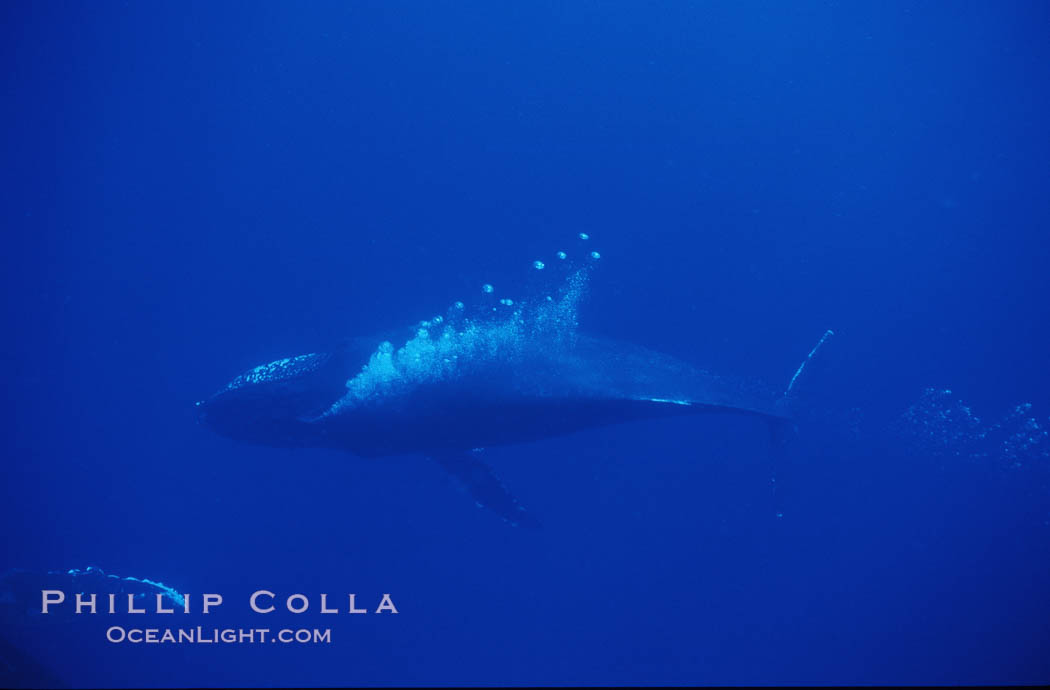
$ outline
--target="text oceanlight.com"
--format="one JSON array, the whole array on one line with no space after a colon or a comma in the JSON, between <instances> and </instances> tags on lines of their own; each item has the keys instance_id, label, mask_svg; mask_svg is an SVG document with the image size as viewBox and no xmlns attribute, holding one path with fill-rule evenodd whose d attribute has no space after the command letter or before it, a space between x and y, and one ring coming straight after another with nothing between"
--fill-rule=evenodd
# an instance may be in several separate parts
<instances>
[{"instance_id":1,"label":"text oceanlight.com","mask_svg":"<svg viewBox=\"0 0 1050 690\"><path fill-rule=\"evenodd\" d=\"M146 629L136 628L127 629L119 626L112 626L106 630L106 638L110 643L185 644L211 644L215 643L236 644L273 643L326 644L331 642L331 629L282 629L275 631L266 628L256 629L225 629L197 627L193 628L150 628Z\"/></svg>"}]
</instances>

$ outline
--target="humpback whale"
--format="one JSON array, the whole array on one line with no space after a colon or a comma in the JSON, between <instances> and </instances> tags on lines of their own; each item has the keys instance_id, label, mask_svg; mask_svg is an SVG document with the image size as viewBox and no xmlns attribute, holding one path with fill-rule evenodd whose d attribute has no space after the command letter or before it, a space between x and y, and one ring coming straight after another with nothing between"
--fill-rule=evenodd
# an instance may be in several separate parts
<instances>
[{"instance_id":1,"label":"humpback whale","mask_svg":"<svg viewBox=\"0 0 1050 690\"><path fill-rule=\"evenodd\" d=\"M570 261L565 252L558 252L550 264L535 260L533 270L544 277L541 288L525 300L497 299L493 286L484 284L477 305L456 302L446 314L419 322L400 337L373 336L348 339L324 351L284 358L244 372L206 400L197 403L199 421L219 434L243 441L281 447L317 447L343 450L367 458L409 454L428 455L463 483L477 503L516 525L537 524L475 452L484 447L524 443L590 428L642 419L706 413L732 413L766 420L775 433L789 423L789 396L706 371L673 357L639 346L579 333L576 313L599 252L582 250L583 262ZM816 347L791 379L790 390Z\"/></svg>"}]
</instances>

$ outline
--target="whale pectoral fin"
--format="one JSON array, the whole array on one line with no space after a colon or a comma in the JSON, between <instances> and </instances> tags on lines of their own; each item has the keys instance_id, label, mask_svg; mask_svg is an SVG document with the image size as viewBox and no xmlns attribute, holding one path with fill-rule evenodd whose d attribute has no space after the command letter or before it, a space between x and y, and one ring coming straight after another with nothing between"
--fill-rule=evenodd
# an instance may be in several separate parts
<instances>
[{"instance_id":1,"label":"whale pectoral fin","mask_svg":"<svg viewBox=\"0 0 1050 690\"><path fill-rule=\"evenodd\" d=\"M538 521L524 509L514 496L510 493L490 467L478 458L475 454L464 452L452 452L431 455L443 468L458 479L465 487L477 504L492 511L514 526L532 527L536 528L540 526Z\"/></svg>"}]
</instances>

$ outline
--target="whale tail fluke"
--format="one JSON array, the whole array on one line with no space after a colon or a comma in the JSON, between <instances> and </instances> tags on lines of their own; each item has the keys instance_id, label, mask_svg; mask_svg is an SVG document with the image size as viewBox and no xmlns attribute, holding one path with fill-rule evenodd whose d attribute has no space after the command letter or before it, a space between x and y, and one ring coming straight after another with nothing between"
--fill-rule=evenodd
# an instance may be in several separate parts
<instances>
[{"instance_id":1,"label":"whale tail fluke","mask_svg":"<svg viewBox=\"0 0 1050 690\"><path fill-rule=\"evenodd\" d=\"M527 511L507 489L491 468L473 453L467 452L446 452L431 455L440 465L463 485L478 505L495 513L512 525L539 529L541 523Z\"/></svg>"}]
</instances>

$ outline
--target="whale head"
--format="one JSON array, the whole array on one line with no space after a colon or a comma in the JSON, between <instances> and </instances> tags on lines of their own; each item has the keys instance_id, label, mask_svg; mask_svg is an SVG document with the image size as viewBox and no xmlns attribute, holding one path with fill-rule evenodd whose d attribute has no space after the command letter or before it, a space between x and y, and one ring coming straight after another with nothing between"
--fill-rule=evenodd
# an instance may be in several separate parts
<instances>
[{"instance_id":1,"label":"whale head","mask_svg":"<svg viewBox=\"0 0 1050 690\"><path fill-rule=\"evenodd\" d=\"M282 359L255 367L238 376L209 398L196 403L198 422L219 434L233 439L274 446L288 447L300 446L306 443L308 420L329 406L346 391L340 377L331 375L333 367L339 367L341 357L332 353L311 353Z\"/></svg>"}]
</instances>

